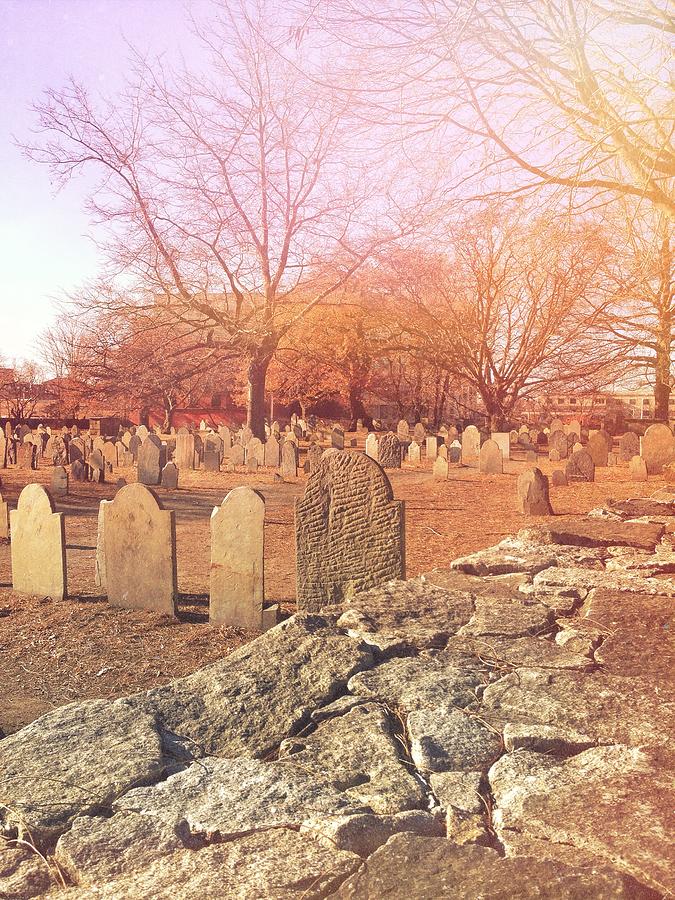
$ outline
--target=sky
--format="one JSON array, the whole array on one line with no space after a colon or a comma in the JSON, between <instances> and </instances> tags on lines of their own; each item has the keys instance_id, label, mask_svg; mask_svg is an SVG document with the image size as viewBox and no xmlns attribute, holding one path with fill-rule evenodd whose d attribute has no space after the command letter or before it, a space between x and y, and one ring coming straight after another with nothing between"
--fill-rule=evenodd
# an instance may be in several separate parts
<instances>
[{"instance_id":1,"label":"sky","mask_svg":"<svg viewBox=\"0 0 675 900\"><path fill-rule=\"evenodd\" d=\"M39 359L38 334L56 320L55 299L74 289L97 271L100 257L91 237L95 233L84 210L86 183L79 179L55 195L47 169L26 159L14 141L29 139L36 120L30 108L46 87L61 87L71 75L91 90L99 89L103 93L115 92L123 82L129 43L149 53L166 52L170 59L195 50L195 40L189 30L190 13L198 18L211 7L207 0L0 0L0 279L0 360Z\"/></svg>"}]
</instances>

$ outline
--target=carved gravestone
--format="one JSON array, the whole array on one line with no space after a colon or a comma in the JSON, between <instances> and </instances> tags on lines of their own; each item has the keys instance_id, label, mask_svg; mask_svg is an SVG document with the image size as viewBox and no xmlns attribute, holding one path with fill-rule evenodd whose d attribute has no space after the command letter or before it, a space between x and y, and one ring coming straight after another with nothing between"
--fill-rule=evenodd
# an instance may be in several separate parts
<instances>
[{"instance_id":1,"label":"carved gravestone","mask_svg":"<svg viewBox=\"0 0 675 900\"><path fill-rule=\"evenodd\" d=\"M646 461L640 456L634 456L629 463L629 473L631 481L640 482L646 482L648 479L648 471Z\"/></svg>"},{"instance_id":2,"label":"carved gravestone","mask_svg":"<svg viewBox=\"0 0 675 900\"><path fill-rule=\"evenodd\" d=\"M558 469L554 470L551 476L551 484L554 486L566 486L568 483L567 477L564 471Z\"/></svg>"},{"instance_id":3,"label":"carved gravestone","mask_svg":"<svg viewBox=\"0 0 675 900\"><path fill-rule=\"evenodd\" d=\"M534 468L521 473L517 482L517 498L519 511L527 515L552 515L553 511L550 504L548 479L538 468Z\"/></svg>"},{"instance_id":4,"label":"carved gravestone","mask_svg":"<svg viewBox=\"0 0 675 900\"><path fill-rule=\"evenodd\" d=\"M265 467L278 468L280 464L280 445L278 440L272 430L264 446L264 463Z\"/></svg>"},{"instance_id":5,"label":"carved gravestone","mask_svg":"<svg viewBox=\"0 0 675 900\"><path fill-rule=\"evenodd\" d=\"M410 432L409 425L407 421L402 419L398 421L396 433L400 441L405 442L409 440Z\"/></svg>"},{"instance_id":6,"label":"carved gravestone","mask_svg":"<svg viewBox=\"0 0 675 900\"><path fill-rule=\"evenodd\" d=\"M596 464L592 455L587 449L582 448L571 454L565 468L565 473L567 482L594 482L595 478L595 468ZM589 440L589 448L591 442Z\"/></svg>"},{"instance_id":7,"label":"carved gravestone","mask_svg":"<svg viewBox=\"0 0 675 900\"><path fill-rule=\"evenodd\" d=\"M669 426L662 424L655 424L648 427L642 440L641 449L641 456L645 461L648 475L661 474L664 466L669 464L675 460L675 440Z\"/></svg>"},{"instance_id":8,"label":"carved gravestone","mask_svg":"<svg viewBox=\"0 0 675 900\"><path fill-rule=\"evenodd\" d=\"M460 462L462 453L462 448L461 444L459 440L455 439L448 447L448 462L456 464Z\"/></svg>"},{"instance_id":9,"label":"carved gravestone","mask_svg":"<svg viewBox=\"0 0 675 900\"><path fill-rule=\"evenodd\" d=\"M103 483L105 480L105 463L101 451L96 449L91 452L88 462L89 468L89 475L92 482L99 483Z\"/></svg>"},{"instance_id":10,"label":"carved gravestone","mask_svg":"<svg viewBox=\"0 0 675 900\"><path fill-rule=\"evenodd\" d=\"M295 510L297 577L297 602L299 612L317 612L323 607L341 603L349 593L362 591L390 580L405 578L404 530L404 507L402 502L394 501L391 485L386 475L376 463L363 454L340 451L327 451L316 471L309 476L303 498L297 501Z\"/></svg>"},{"instance_id":11,"label":"carved gravestone","mask_svg":"<svg viewBox=\"0 0 675 900\"><path fill-rule=\"evenodd\" d=\"M230 463L233 467L240 466L244 465L244 458L245 454L243 446L239 443L237 443L232 446L230 454Z\"/></svg>"},{"instance_id":12,"label":"carved gravestone","mask_svg":"<svg viewBox=\"0 0 675 900\"><path fill-rule=\"evenodd\" d=\"M67 594L65 535L63 513L55 513L53 501L48 492L40 484L29 484L20 492L17 509L10 513L11 533L11 554L13 589L19 594L49 596L56 600L62 600Z\"/></svg>"},{"instance_id":13,"label":"carved gravestone","mask_svg":"<svg viewBox=\"0 0 675 900\"><path fill-rule=\"evenodd\" d=\"M265 503L262 495L248 487L238 487L228 493L220 506L214 509L210 520L211 534L211 558L209 588L209 619L211 623L259 630L262 626L264 591L264 529Z\"/></svg>"},{"instance_id":14,"label":"carved gravestone","mask_svg":"<svg viewBox=\"0 0 675 900\"><path fill-rule=\"evenodd\" d=\"M65 466L68 462L68 446L63 437L59 435L55 435L50 439L51 443L51 451L48 455L48 457L55 466Z\"/></svg>"},{"instance_id":15,"label":"carved gravestone","mask_svg":"<svg viewBox=\"0 0 675 900\"><path fill-rule=\"evenodd\" d=\"M334 426L331 432L331 446L336 449L340 450L344 450L344 432L342 428L338 426Z\"/></svg>"},{"instance_id":16,"label":"carved gravestone","mask_svg":"<svg viewBox=\"0 0 675 900\"><path fill-rule=\"evenodd\" d=\"M320 463L322 456L322 448L317 444L313 444L308 448L306 461L307 463L307 474L310 474L314 472Z\"/></svg>"},{"instance_id":17,"label":"carved gravestone","mask_svg":"<svg viewBox=\"0 0 675 900\"><path fill-rule=\"evenodd\" d=\"M503 474L503 459L502 452L498 444L494 440L490 439L481 446L479 453L479 471L484 474Z\"/></svg>"},{"instance_id":18,"label":"carved gravestone","mask_svg":"<svg viewBox=\"0 0 675 900\"><path fill-rule=\"evenodd\" d=\"M63 466L55 466L52 471L51 478L51 484L50 489L53 496L66 496L68 493L68 472Z\"/></svg>"},{"instance_id":19,"label":"carved gravestone","mask_svg":"<svg viewBox=\"0 0 675 900\"><path fill-rule=\"evenodd\" d=\"M161 480L161 472L165 462L165 453L160 440L155 434L148 434L140 449L138 459L138 469L137 474L138 482L145 485L154 486L159 484Z\"/></svg>"},{"instance_id":20,"label":"carved gravestone","mask_svg":"<svg viewBox=\"0 0 675 900\"><path fill-rule=\"evenodd\" d=\"M179 470L177 466L173 462L169 462L162 468L161 477L161 486L169 490L175 490L178 488Z\"/></svg>"},{"instance_id":21,"label":"carved gravestone","mask_svg":"<svg viewBox=\"0 0 675 900\"><path fill-rule=\"evenodd\" d=\"M379 451L379 444L377 435L373 433L369 433L365 442L365 454L375 461L378 461Z\"/></svg>"},{"instance_id":22,"label":"carved gravestone","mask_svg":"<svg viewBox=\"0 0 675 900\"><path fill-rule=\"evenodd\" d=\"M228 452L232 445L232 438L230 428L226 425L220 425L218 428L218 433L222 441L223 445L223 449L224 453Z\"/></svg>"},{"instance_id":23,"label":"carved gravestone","mask_svg":"<svg viewBox=\"0 0 675 900\"><path fill-rule=\"evenodd\" d=\"M426 436L426 458L432 461L435 460L438 454L438 440L436 436Z\"/></svg>"},{"instance_id":24,"label":"carved gravestone","mask_svg":"<svg viewBox=\"0 0 675 900\"><path fill-rule=\"evenodd\" d=\"M606 467L608 464L608 451L606 439L601 432L597 432L591 435L586 446L586 451L590 456L594 467ZM589 480L594 480L594 476L593 478Z\"/></svg>"},{"instance_id":25,"label":"carved gravestone","mask_svg":"<svg viewBox=\"0 0 675 900\"><path fill-rule=\"evenodd\" d=\"M640 455L640 437L635 433L629 431L622 435L619 441L619 458L624 462L629 462L635 456Z\"/></svg>"},{"instance_id":26,"label":"carved gravestone","mask_svg":"<svg viewBox=\"0 0 675 900\"><path fill-rule=\"evenodd\" d=\"M419 444L414 440L409 443L408 449L408 460L410 464L417 465L421 465L421 448Z\"/></svg>"},{"instance_id":27,"label":"carved gravestone","mask_svg":"<svg viewBox=\"0 0 675 900\"><path fill-rule=\"evenodd\" d=\"M297 447L292 441L286 440L283 444L281 450L281 475L284 477L297 477L298 457Z\"/></svg>"},{"instance_id":28,"label":"carved gravestone","mask_svg":"<svg viewBox=\"0 0 675 900\"><path fill-rule=\"evenodd\" d=\"M568 444L567 435L561 430L556 430L549 435L549 458L554 461L557 461L550 455L555 450L559 455L557 460L566 459L568 455Z\"/></svg>"},{"instance_id":29,"label":"carved gravestone","mask_svg":"<svg viewBox=\"0 0 675 900\"><path fill-rule=\"evenodd\" d=\"M448 462L444 457L438 456L434 462L432 469L433 479L443 481L448 479Z\"/></svg>"},{"instance_id":30,"label":"carved gravestone","mask_svg":"<svg viewBox=\"0 0 675 900\"><path fill-rule=\"evenodd\" d=\"M413 438L421 447L426 440L426 430L424 425L420 422L415 424L413 431Z\"/></svg>"},{"instance_id":31,"label":"carved gravestone","mask_svg":"<svg viewBox=\"0 0 675 900\"><path fill-rule=\"evenodd\" d=\"M9 507L7 502L3 500L2 494L0 492L0 539L7 539L9 536Z\"/></svg>"},{"instance_id":32,"label":"carved gravestone","mask_svg":"<svg viewBox=\"0 0 675 900\"><path fill-rule=\"evenodd\" d=\"M246 467L248 472L252 474L256 474L259 466L257 456L252 455L247 458L246 463Z\"/></svg>"},{"instance_id":33,"label":"carved gravestone","mask_svg":"<svg viewBox=\"0 0 675 900\"><path fill-rule=\"evenodd\" d=\"M462 432L461 445L462 450L461 457L462 464L468 466L477 466L479 461L480 441L480 433L477 427L473 425L470 425Z\"/></svg>"},{"instance_id":34,"label":"carved gravestone","mask_svg":"<svg viewBox=\"0 0 675 900\"><path fill-rule=\"evenodd\" d=\"M106 586L109 602L115 606L147 610L174 616L177 586L174 512L165 510L154 492L142 484L129 484L118 491L113 501L104 505L103 510Z\"/></svg>"},{"instance_id":35,"label":"carved gravestone","mask_svg":"<svg viewBox=\"0 0 675 900\"><path fill-rule=\"evenodd\" d=\"M391 432L387 432L379 441L378 454L378 460L380 465L384 468L401 468L401 444L395 433Z\"/></svg>"}]
</instances>

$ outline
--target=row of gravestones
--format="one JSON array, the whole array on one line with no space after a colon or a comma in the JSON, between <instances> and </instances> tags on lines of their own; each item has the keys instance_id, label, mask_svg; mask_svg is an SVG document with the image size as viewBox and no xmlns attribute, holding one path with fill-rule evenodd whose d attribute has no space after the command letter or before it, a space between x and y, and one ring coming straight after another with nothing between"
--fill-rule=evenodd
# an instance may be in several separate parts
<instances>
[{"instance_id":1,"label":"row of gravestones","mask_svg":"<svg viewBox=\"0 0 675 900\"><path fill-rule=\"evenodd\" d=\"M394 501L390 482L381 468L364 455L328 449L307 482L303 498L295 503L298 610L310 612L340 602L347 591L362 590L405 575L403 502ZM139 483L123 486L112 501L102 500L99 508L95 579L113 605L176 614L177 574L174 512L166 510L151 489ZM265 501L260 494L246 486L232 490L211 515L210 616L211 622L260 629L276 622L277 608L265 609L263 573ZM20 494L17 509L10 513L13 587L19 593L64 598L67 594L64 514L56 512L51 496L40 484L29 484Z\"/></svg>"}]
</instances>

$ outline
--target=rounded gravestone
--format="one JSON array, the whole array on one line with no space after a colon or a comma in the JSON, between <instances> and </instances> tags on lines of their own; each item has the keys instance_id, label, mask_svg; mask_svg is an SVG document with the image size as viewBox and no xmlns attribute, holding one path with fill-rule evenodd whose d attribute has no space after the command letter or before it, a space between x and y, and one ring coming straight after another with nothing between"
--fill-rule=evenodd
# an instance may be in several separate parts
<instances>
[{"instance_id":1,"label":"rounded gravestone","mask_svg":"<svg viewBox=\"0 0 675 900\"><path fill-rule=\"evenodd\" d=\"M643 438L641 455L645 462L648 475L661 474L664 466L669 464L675 460L675 440L669 427L664 424L654 424L647 429Z\"/></svg>"},{"instance_id":2,"label":"rounded gravestone","mask_svg":"<svg viewBox=\"0 0 675 900\"><path fill-rule=\"evenodd\" d=\"M619 458L624 462L629 462L635 456L639 456L640 450L640 437L635 433L630 431L623 434L619 440Z\"/></svg>"},{"instance_id":3,"label":"rounded gravestone","mask_svg":"<svg viewBox=\"0 0 675 900\"><path fill-rule=\"evenodd\" d=\"M557 451L559 455L558 459L565 459L568 455L568 444L567 435L562 430L558 430L551 433L549 437L549 451Z\"/></svg>"},{"instance_id":4,"label":"rounded gravestone","mask_svg":"<svg viewBox=\"0 0 675 900\"><path fill-rule=\"evenodd\" d=\"M489 439L482 444L479 453L479 471L484 474L503 474L503 456L502 451L496 441Z\"/></svg>"},{"instance_id":5,"label":"rounded gravestone","mask_svg":"<svg viewBox=\"0 0 675 900\"><path fill-rule=\"evenodd\" d=\"M585 449L580 449L572 454L567 463L565 470L566 477L568 482L593 482L595 479L595 464L592 455Z\"/></svg>"},{"instance_id":6,"label":"rounded gravestone","mask_svg":"<svg viewBox=\"0 0 675 900\"><path fill-rule=\"evenodd\" d=\"M597 432L590 436L586 448L587 453L591 456L594 466L601 467L606 467L608 463L608 451L606 439L601 432Z\"/></svg>"},{"instance_id":7,"label":"rounded gravestone","mask_svg":"<svg viewBox=\"0 0 675 900\"><path fill-rule=\"evenodd\" d=\"M380 439L378 451L379 463L383 468L401 468L401 444L396 434L389 432Z\"/></svg>"}]
</instances>

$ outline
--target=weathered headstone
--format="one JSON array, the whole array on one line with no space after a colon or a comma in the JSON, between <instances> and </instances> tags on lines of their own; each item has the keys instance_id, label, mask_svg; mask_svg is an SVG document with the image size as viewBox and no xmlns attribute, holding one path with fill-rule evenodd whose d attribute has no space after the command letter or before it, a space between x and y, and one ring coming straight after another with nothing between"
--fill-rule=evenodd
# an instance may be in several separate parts
<instances>
[{"instance_id":1,"label":"weathered headstone","mask_svg":"<svg viewBox=\"0 0 675 900\"><path fill-rule=\"evenodd\" d=\"M105 480L105 461L100 450L96 449L91 452L88 459L89 475L92 481L96 483L103 483Z\"/></svg>"},{"instance_id":2,"label":"weathered headstone","mask_svg":"<svg viewBox=\"0 0 675 900\"><path fill-rule=\"evenodd\" d=\"M161 486L166 489L171 490L175 490L178 488L179 470L177 466L172 462L168 462L162 469L161 474Z\"/></svg>"},{"instance_id":3,"label":"weathered headstone","mask_svg":"<svg viewBox=\"0 0 675 900\"><path fill-rule=\"evenodd\" d=\"M443 456L437 456L432 468L432 472L434 480L438 480L440 481L447 480L448 476L448 462Z\"/></svg>"},{"instance_id":4,"label":"weathered headstone","mask_svg":"<svg viewBox=\"0 0 675 900\"><path fill-rule=\"evenodd\" d=\"M246 448L249 442L253 437L253 432L249 426L243 426L241 430L240 437L240 442L242 447Z\"/></svg>"},{"instance_id":5,"label":"weathered headstone","mask_svg":"<svg viewBox=\"0 0 675 900\"><path fill-rule=\"evenodd\" d=\"M174 512L165 510L154 492L142 484L129 484L118 491L113 501L103 506L106 587L109 601L114 606L147 610L174 616L177 585Z\"/></svg>"},{"instance_id":6,"label":"weathered headstone","mask_svg":"<svg viewBox=\"0 0 675 900\"><path fill-rule=\"evenodd\" d=\"M307 473L309 474L313 473L320 463L323 451L318 444L313 444L308 448L306 461L307 463Z\"/></svg>"},{"instance_id":7,"label":"weathered headstone","mask_svg":"<svg viewBox=\"0 0 675 900\"><path fill-rule=\"evenodd\" d=\"M155 434L148 434L148 435L141 446L138 457L138 469L137 474L138 482L144 485L153 486L158 485L161 480L161 472L165 462L165 456L160 439Z\"/></svg>"},{"instance_id":8,"label":"weathered headstone","mask_svg":"<svg viewBox=\"0 0 675 900\"><path fill-rule=\"evenodd\" d=\"M410 430L408 422L406 420L400 419L397 425L396 433L400 441L404 442L408 441L410 434Z\"/></svg>"},{"instance_id":9,"label":"weathered headstone","mask_svg":"<svg viewBox=\"0 0 675 900\"><path fill-rule=\"evenodd\" d=\"M0 539L7 539L9 535L9 507L7 502L3 500L2 494L0 492Z\"/></svg>"},{"instance_id":10,"label":"weathered headstone","mask_svg":"<svg viewBox=\"0 0 675 900\"><path fill-rule=\"evenodd\" d=\"M629 462L629 473L631 481L640 482L646 482L648 479L648 471L646 461L640 456L635 455Z\"/></svg>"},{"instance_id":11,"label":"weathered headstone","mask_svg":"<svg viewBox=\"0 0 675 900\"><path fill-rule=\"evenodd\" d=\"M340 450L344 450L344 432L342 428L338 426L334 426L331 432L331 446L336 449Z\"/></svg>"},{"instance_id":12,"label":"weathered headstone","mask_svg":"<svg viewBox=\"0 0 675 900\"><path fill-rule=\"evenodd\" d=\"M420 422L415 424L413 431L413 437L416 442L421 446L423 445L426 439L426 430L424 425Z\"/></svg>"},{"instance_id":13,"label":"weathered headstone","mask_svg":"<svg viewBox=\"0 0 675 900\"><path fill-rule=\"evenodd\" d=\"M130 439L129 450L133 457L134 463L138 460L138 456L142 445L142 442L140 438L137 434L133 434Z\"/></svg>"},{"instance_id":14,"label":"weathered headstone","mask_svg":"<svg viewBox=\"0 0 675 900\"><path fill-rule=\"evenodd\" d=\"M559 455L558 459L566 459L568 455L569 444L568 443L567 436L562 430L556 430L549 435L549 458L553 459L550 455L552 451L556 451Z\"/></svg>"},{"instance_id":15,"label":"weathered headstone","mask_svg":"<svg viewBox=\"0 0 675 900\"><path fill-rule=\"evenodd\" d=\"M13 590L21 594L42 596L49 596L56 600L62 600L67 594L65 535L63 514L54 512L54 503L48 492L40 484L29 484L20 492L17 509L10 513L11 533L11 555Z\"/></svg>"},{"instance_id":16,"label":"weathered headstone","mask_svg":"<svg viewBox=\"0 0 675 900\"><path fill-rule=\"evenodd\" d=\"M78 482L85 482L88 478L87 467L81 460L77 459L71 464L71 474L73 479Z\"/></svg>"},{"instance_id":17,"label":"weathered headstone","mask_svg":"<svg viewBox=\"0 0 675 900\"><path fill-rule=\"evenodd\" d=\"M379 440L378 455L378 460L380 465L384 468L401 468L401 444L397 436L392 432L388 432Z\"/></svg>"},{"instance_id":18,"label":"weathered headstone","mask_svg":"<svg viewBox=\"0 0 675 900\"><path fill-rule=\"evenodd\" d=\"M176 436L176 445L174 453L174 460L179 469L186 470L190 470L194 469L195 457L195 437L185 429L180 428Z\"/></svg>"},{"instance_id":19,"label":"weathered headstone","mask_svg":"<svg viewBox=\"0 0 675 900\"><path fill-rule=\"evenodd\" d=\"M369 433L365 442L365 454L375 461L378 461L379 455L379 444L377 435L373 433Z\"/></svg>"},{"instance_id":20,"label":"weathered headstone","mask_svg":"<svg viewBox=\"0 0 675 900\"><path fill-rule=\"evenodd\" d=\"M352 591L359 592L393 579L405 578L404 508L402 502L394 501L390 482L380 466L363 454L328 450L314 473L309 476L303 498L296 502L295 519L296 527L297 603L299 612L317 612L323 607L341 603Z\"/></svg>"},{"instance_id":21,"label":"weathered headstone","mask_svg":"<svg viewBox=\"0 0 675 900\"><path fill-rule=\"evenodd\" d=\"M467 466L478 466L480 443L480 433L477 427L472 424L463 430L461 442L462 450L461 459L463 464Z\"/></svg>"},{"instance_id":22,"label":"weathered headstone","mask_svg":"<svg viewBox=\"0 0 675 900\"><path fill-rule=\"evenodd\" d=\"M555 418L550 422L549 430L551 434L557 431L562 431L564 434L564 425L561 419Z\"/></svg>"},{"instance_id":23,"label":"weathered headstone","mask_svg":"<svg viewBox=\"0 0 675 900\"><path fill-rule=\"evenodd\" d=\"M85 444L82 438L77 437L72 439L69 445L69 456L71 465L76 461L85 462Z\"/></svg>"},{"instance_id":24,"label":"weathered headstone","mask_svg":"<svg viewBox=\"0 0 675 900\"><path fill-rule=\"evenodd\" d=\"M595 467L606 467L608 463L608 452L606 440L599 431L590 437L586 446L586 451L590 456Z\"/></svg>"},{"instance_id":25,"label":"weathered headstone","mask_svg":"<svg viewBox=\"0 0 675 900\"><path fill-rule=\"evenodd\" d=\"M213 624L235 626L251 629L260 629L262 625L264 590L264 530L265 502L262 495L248 487L238 487L228 493L220 506L214 509L210 520L211 534L211 554L209 600L209 619Z\"/></svg>"},{"instance_id":26,"label":"weathered headstone","mask_svg":"<svg viewBox=\"0 0 675 900\"><path fill-rule=\"evenodd\" d=\"M564 471L557 469L552 472L551 478L551 484L554 486L566 486L568 483L567 477Z\"/></svg>"},{"instance_id":27,"label":"weathered headstone","mask_svg":"<svg viewBox=\"0 0 675 900\"><path fill-rule=\"evenodd\" d=\"M510 437L508 432L491 432L491 440L497 444L501 451L503 460L510 460Z\"/></svg>"},{"instance_id":28,"label":"weathered headstone","mask_svg":"<svg viewBox=\"0 0 675 900\"><path fill-rule=\"evenodd\" d=\"M619 440L619 457L624 462L629 462L635 456L640 455L640 437L635 433L630 431L623 434Z\"/></svg>"},{"instance_id":29,"label":"weathered headstone","mask_svg":"<svg viewBox=\"0 0 675 900\"><path fill-rule=\"evenodd\" d=\"M4 432L0 431L0 468L6 468L7 464L7 441Z\"/></svg>"},{"instance_id":30,"label":"weathered headstone","mask_svg":"<svg viewBox=\"0 0 675 900\"><path fill-rule=\"evenodd\" d=\"M106 441L104 444L101 452L106 463L113 468L117 466L118 462L117 447L112 441Z\"/></svg>"},{"instance_id":31,"label":"weathered headstone","mask_svg":"<svg viewBox=\"0 0 675 900\"><path fill-rule=\"evenodd\" d=\"M107 500L101 500L99 504L99 508L97 520L97 539L94 577L96 586L105 591L107 587L105 557L105 522L104 507L113 501Z\"/></svg>"},{"instance_id":32,"label":"weathered headstone","mask_svg":"<svg viewBox=\"0 0 675 900\"><path fill-rule=\"evenodd\" d=\"M490 439L484 442L479 452L479 471L484 474L503 474L503 457L501 449L495 440Z\"/></svg>"},{"instance_id":33,"label":"weathered headstone","mask_svg":"<svg viewBox=\"0 0 675 900\"><path fill-rule=\"evenodd\" d=\"M642 440L641 449L641 456L645 461L648 475L661 474L664 466L669 464L675 460L675 440L669 426L662 424L655 424L648 427Z\"/></svg>"},{"instance_id":34,"label":"weathered headstone","mask_svg":"<svg viewBox=\"0 0 675 900\"><path fill-rule=\"evenodd\" d=\"M259 467L258 458L256 455L249 455L246 460L246 468L248 473L253 474L257 473L258 467Z\"/></svg>"},{"instance_id":35,"label":"weathered headstone","mask_svg":"<svg viewBox=\"0 0 675 900\"><path fill-rule=\"evenodd\" d=\"M518 510L527 515L552 515L553 511L550 504L548 479L538 468L534 467L530 470L522 472L518 478L517 485Z\"/></svg>"},{"instance_id":36,"label":"weathered headstone","mask_svg":"<svg viewBox=\"0 0 675 900\"><path fill-rule=\"evenodd\" d=\"M446 444L441 444L438 448L438 456L442 456L447 462L448 459L448 448Z\"/></svg>"},{"instance_id":37,"label":"weathered headstone","mask_svg":"<svg viewBox=\"0 0 675 900\"><path fill-rule=\"evenodd\" d=\"M145 442L149 434L148 429L143 423L136 428L136 434L140 439L142 443L146 443Z\"/></svg>"},{"instance_id":38,"label":"weathered headstone","mask_svg":"<svg viewBox=\"0 0 675 900\"><path fill-rule=\"evenodd\" d=\"M53 468L51 476L51 484L50 489L53 496L66 496L68 493L68 472L63 466L57 466Z\"/></svg>"},{"instance_id":39,"label":"weathered headstone","mask_svg":"<svg viewBox=\"0 0 675 900\"><path fill-rule=\"evenodd\" d=\"M220 461L221 459L219 450L213 445L207 442L204 447L204 471L214 473L220 471Z\"/></svg>"},{"instance_id":40,"label":"weathered headstone","mask_svg":"<svg viewBox=\"0 0 675 900\"><path fill-rule=\"evenodd\" d=\"M459 440L455 439L448 447L448 462L456 464L461 461L462 451L462 446Z\"/></svg>"},{"instance_id":41,"label":"weathered headstone","mask_svg":"<svg viewBox=\"0 0 675 900\"><path fill-rule=\"evenodd\" d=\"M230 428L226 425L220 425L218 429L218 433L223 443L223 447L225 454L231 448L232 444L232 438Z\"/></svg>"},{"instance_id":42,"label":"weathered headstone","mask_svg":"<svg viewBox=\"0 0 675 900\"><path fill-rule=\"evenodd\" d=\"M264 444L258 437L252 437L246 447L246 455L247 461L253 458L257 459L257 464L261 467L264 463Z\"/></svg>"},{"instance_id":43,"label":"weathered headstone","mask_svg":"<svg viewBox=\"0 0 675 900\"><path fill-rule=\"evenodd\" d=\"M278 440L272 430L264 446L264 463L265 467L278 468L280 464L280 445Z\"/></svg>"},{"instance_id":44,"label":"weathered headstone","mask_svg":"<svg viewBox=\"0 0 675 900\"><path fill-rule=\"evenodd\" d=\"M237 443L232 446L230 453L230 462L233 467L244 465L245 452L243 446L239 443Z\"/></svg>"},{"instance_id":45,"label":"weathered headstone","mask_svg":"<svg viewBox=\"0 0 675 900\"><path fill-rule=\"evenodd\" d=\"M438 454L438 440L436 436L427 436L426 441L426 455L427 459L431 460L435 460Z\"/></svg>"},{"instance_id":46,"label":"weathered headstone","mask_svg":"<svg viewBox=\"0 0 675 900\"><path fill-rule=\"evenodd\" d=\"M566 478L568 482L593 482L595 479L595 464L592 454L586 449L582 448L571 455L567 462L565 469Z\"/></svg>"},{"instance_id":47,"label":"weathered headstone","mask_svg":"<svg viewBox=\"0 0 675 900\"><path fill-rule=\"evenodd\" d=\"M298 453L296 445L291 441L285 440L281 449L281 473L283 477L297 477L298 457Z\"/></svg>"},{"instance_id":48,"label":"weathered headstone","mask_svg":"<svg viewBox=\"0 0 675 900\"><path fill-rule=\"evenodd\" d=\"M27 443L21 444L18 449L18 464L21 469L37 469L37 448L30 442Z\"/></svg>"},{"instance_id":49,"label":"weathered headstone","mask_svg":"<svg viewBox=\"0 0 675 900\"><path fill-rule=\"evenodd\" d=\"M410 464L417 465L421 465L421 446L414 440L410 442L408 449L408 460Z\"/></svg>"}]
</instances>

